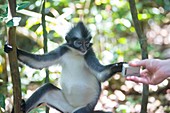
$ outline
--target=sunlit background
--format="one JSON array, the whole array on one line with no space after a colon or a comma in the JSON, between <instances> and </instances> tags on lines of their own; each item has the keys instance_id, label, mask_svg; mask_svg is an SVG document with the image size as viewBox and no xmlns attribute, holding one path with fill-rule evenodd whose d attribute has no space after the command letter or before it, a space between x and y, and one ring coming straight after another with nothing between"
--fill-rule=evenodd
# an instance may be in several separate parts
<instances>
[{"instance_id":1,"label":"sunlit background","mask_svg":"<svg viewBox=\"0 0 170 113\"><path fill-rule=\"evenodd\" d=\"M141 59L140 47L131 16L128 0L47 0L45 14L46 12L46 29L48 33L48 51L52 50L65 42L64 36L74 24L81 20L84 22L90 31L93 37L92 42L94 43L93 48L98 58L102 64L108 64L123 61L129 62L128 61L136 59ZM138 12L138 17L141 23L142 28L147 37L149 58L156 58L165 59L170 58L170 0L136 0L136 5ZM137 84L130 81L125 81L125 78L120 75L122 74L116 74L108 81L102 84L103 91L100 99L95 109L99 110L112 111L115 113L136 113L140 112L141 104L141 100L142 84ZM38 54L43 54L43 41L41 21L41 10L42 0L29 0L30 4L26 9L16 11L18 16L22 17L20 24L16 30L18 47L30 52ZM9 112L12 108L12 86L10 74L9 63L7 60L7 56L3 51L3 46L6 40L7 34L7 29L4 20L1 16L6 13L7 4L6 0L1 0L0 3L0 93L6 96L6 111ZM167 79L160 84L155 86L149 86L150 93L148 105L148 113L166 113L170 112L170 93L167 93L167 89L170 89L170 79ZM22 86L22 94L24 99L27 99L35 90L37 88L44 83L45 75L46 77L45 70L36 70L32 69L20 63L19 68ZM58 86L58 80L62 68L56 65L49 67L50 75L50 82ZM31 112L45 113L43 107L41 107ZM50 109L50 113L58 113L54 110ZM17 0L18 4L26 0Z\"/></svg>"}]
</instances>

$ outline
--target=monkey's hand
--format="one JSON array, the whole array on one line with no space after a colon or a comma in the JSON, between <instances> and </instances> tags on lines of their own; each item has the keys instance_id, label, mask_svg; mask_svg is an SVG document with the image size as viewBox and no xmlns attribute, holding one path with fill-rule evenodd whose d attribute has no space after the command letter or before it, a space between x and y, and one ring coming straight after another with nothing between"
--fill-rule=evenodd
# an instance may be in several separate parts
<instances>
[{"instance_id":1,"label":"monkey's hand","mask_svg":"<svg viewBox=\"0 0 170 113\"><path fill-rule=\"evenodd\" d=\"M26 100L22 99L21 104L21 109L22 113L25 113L25 101ZM13 108L11 113L14 113L14 108Z\"/></svg>"},{"instance_id":2,"label":"monkey's hand","mask_svg":"<svg viewBox=\"0 0 170 113\"><path fill-rule=\"evenodd\" d=\"M7 43L4 45L4 52L8 53L12 51L13 50L12 46Z\"/></svg>"},{"instance_id":3,"label":"monkey's hand","mask_svg":"<svg viewBox=\"0 0 170 113\"><path fill-rule=\"evenodd\" d=\"M111 73L114 74L118 72L122 72L123 63L124 64L128 64L125 62L120 62L118 63L112 64L110 65L111 71Z\"/></svg>"},{"instance_id":4,"label":"monkey's hand","mask_svg":"<svg viewBox=\"0 0 170 113\"><path fill-rule=\"evenodd\" d=\"M21 104L21 111L23 111L23 113L25 113L25 101L26 100L22 99Z\"/></svg>"}]
</instances>

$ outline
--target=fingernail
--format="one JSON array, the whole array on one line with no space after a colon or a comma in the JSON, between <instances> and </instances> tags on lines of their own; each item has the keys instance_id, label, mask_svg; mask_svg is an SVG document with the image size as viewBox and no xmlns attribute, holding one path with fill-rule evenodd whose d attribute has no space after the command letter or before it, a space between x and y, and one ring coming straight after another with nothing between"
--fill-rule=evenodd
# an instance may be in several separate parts
<instances>
[{"instance_id":1,"label":"fingernail","mask_svg":"<svg viewBox=\"0 0 170 113\"><path fill-rule=\"evenodd\" d=\"M129 78L131 77L126 77L127 80L131 79Z\"/></svg>"},{"instance_id":2,"label":"fingernail","mask_svg":"<svg viewBox=\"0 0 170 113\"><path fill-rule=\"evenodd\" d=\"M135 64L139 62L137 61L130 61L131 64Z\"/></svg>"}]
</instances>

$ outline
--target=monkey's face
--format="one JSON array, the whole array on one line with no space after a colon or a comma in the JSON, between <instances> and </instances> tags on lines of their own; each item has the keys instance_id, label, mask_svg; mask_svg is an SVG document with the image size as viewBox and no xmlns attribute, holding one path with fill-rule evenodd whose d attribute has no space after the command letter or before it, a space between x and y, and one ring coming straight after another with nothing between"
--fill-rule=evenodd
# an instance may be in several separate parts
<instances>
[{"instance_id":1,"label":"monkey's face","mask_svg":"<svg viewBox=\"0 0 170 113\"><path fill-rule=\"evenodd\" d=\"M90 41L92 37L90 33L87 29L83 23L84 22L78 22L80 23L76 23L78 24L72 28L71 29L67 34L65 38L67 42L67 43L69 46L70 47L74 49L75 49L82 54L85 54L89 49L92 45L92 43L90 43Z\"/></svg>"},{"instance_id":2,"label":"monkey's face","mask_svg":"<svg viewBox=\"0 0 170 113\"><path fill-rule=\"evenodd\" d=\"M67 41L68 45L73 48L77 50L81 53L84 54L91 48L92 44L93 43L90 43L91 38L83 39L75 38L70 39L72 40Z\"/></svg>"}]
</instances>

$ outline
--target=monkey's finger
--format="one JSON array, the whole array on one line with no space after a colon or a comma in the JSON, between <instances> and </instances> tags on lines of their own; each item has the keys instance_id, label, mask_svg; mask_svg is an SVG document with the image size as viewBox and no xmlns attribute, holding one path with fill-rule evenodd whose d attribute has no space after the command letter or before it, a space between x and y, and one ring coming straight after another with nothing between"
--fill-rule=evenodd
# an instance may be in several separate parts
<instances>
[{"instance_id":1,"label":"monkey's finger","mask_svg":"<svg viewBox=\"0 0 170 113\"><path fill-rule=\"evenodd\" d=\"M25 113L25 104L26 104L24 99L22 99L21 104L21 111L23 111L23 113Z\"/></svg>"}]
</instances>

